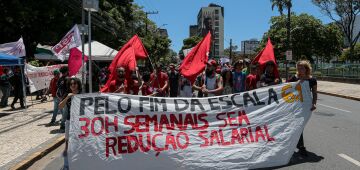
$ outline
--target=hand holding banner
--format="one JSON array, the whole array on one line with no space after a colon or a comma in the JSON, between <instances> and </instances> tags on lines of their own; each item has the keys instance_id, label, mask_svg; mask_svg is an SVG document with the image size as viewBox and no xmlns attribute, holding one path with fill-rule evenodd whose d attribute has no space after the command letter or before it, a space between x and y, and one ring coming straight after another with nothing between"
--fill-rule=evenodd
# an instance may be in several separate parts
<instances>
[{"instance_id":1,"label":"hand holding banner","mask_svg":"<svg viewBox=\"0 0 360 170\"><path fill-rule=\"evenodd\" d=\"M288 163L294 151L300 136L310 116L311 97L308 83L288 83L241 93L208 98L167 98L112 94L85 94L75 96L72 101L70 125L69 152L70 169L250 169L283 165Z\"/></svg>"}]
</instances>

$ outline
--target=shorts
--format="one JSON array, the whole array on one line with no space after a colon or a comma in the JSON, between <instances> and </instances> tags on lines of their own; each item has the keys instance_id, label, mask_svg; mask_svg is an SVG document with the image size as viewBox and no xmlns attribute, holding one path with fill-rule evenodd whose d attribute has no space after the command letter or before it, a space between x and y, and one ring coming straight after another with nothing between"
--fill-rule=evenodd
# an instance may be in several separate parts
<instances>
[{"instance_id":1,"label":"shorts","mask_svg":"<svg viewBox=\"0 0 360 170\"><path fill-rule=\"evenodd\" d=\"M69 139L69 135L70 121L68 120L66 120L65 125L65 140L68 140Z\"/></svg>"}]
</instances>

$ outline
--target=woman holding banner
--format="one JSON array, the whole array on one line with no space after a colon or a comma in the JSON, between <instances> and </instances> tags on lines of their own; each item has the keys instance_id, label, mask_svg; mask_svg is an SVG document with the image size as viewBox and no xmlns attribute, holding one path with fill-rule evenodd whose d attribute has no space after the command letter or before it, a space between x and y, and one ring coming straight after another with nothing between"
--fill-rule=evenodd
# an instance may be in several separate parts
<instances>
[{"instance_id":1,"label":"woman holding banner","mask_svg":"<svg viewBox=\"0 0 360 170\"><path fill-rule=\"evenodd\" d=\"M287 81L290 82L294 82L299 81L301 82L306 81L309 83L310 89L312 93L313 98L312 101L311 111L315 110L316 109L317 95L317 81L311 74L312 70L310 62L306 60L300 60L302 61L298 61L296 65L297 73L297 74L292 77ZM297 147L299 149L299 153L304 156L307 156L307 152L305 146L304 147L303 133L302 133L298 142Z\"/></svg>"},{"instance_id":2,"label":"woman holding banner","mask_svg":"<svg viewBox=\"0 0 360 170\"><path fill-rule=\"evenodd\" d=\"M65 149L63 153L64 157L64 169L69 169L68 166L67 152L68 146L69 133L70 119L71 101L72 96L81 93L82 89L80 88L82 88L80 79L79 79L75 77L71 77L69 81L67 94L63 95L66 97L60 102L59 107L59 109L63 109L66 106L68 113L66 118L65 127Z\"/></svg>"}]
</instances>

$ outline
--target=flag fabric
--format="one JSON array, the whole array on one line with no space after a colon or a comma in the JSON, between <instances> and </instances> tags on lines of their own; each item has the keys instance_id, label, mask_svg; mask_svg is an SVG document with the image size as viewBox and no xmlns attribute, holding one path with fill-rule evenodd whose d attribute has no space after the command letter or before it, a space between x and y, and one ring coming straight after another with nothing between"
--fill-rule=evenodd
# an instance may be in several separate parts
<instances>
[{"instance_id":1,"label":"flag fabric","mask_svg":"<svg viewBox=\"0 0 360 170\"><path fill-rule=\"evenodd\" d=\"M62 39L59 43L52 47L52 51L59 60L64 61L65 59L66 54L69 53L70 49L81 45L82 44L79 30L77 25L75 25Z\"/></svg>"},{"instance_id":2,"label":"flag fabric","mask_svg":"<svg viewBox=\"0 0 360 170\"><path fill-rule=\"evenodd\" d=\"M69 72L69 76L72 76L77 74L82 65L82 53L79 49L75 48L72 48L70 51L70 53L68 63ZM85 63L88 59L88 57L86 56L84 56L84 61Z\"/></svg>"},{"instance_id":3,"label":"flag fabric","mask_svg":"<svg viewBox=\"0 0 360 170\"><path fill-rule=\"evenodd\" d=\"M210 49L211 37L211 33L209 32L202 40L201 42L200 42L187 54L179 68L180 73L186 78L190 80L192 84L193 83L198 75L202 72L203 72L206 66L206 64L208 60L208 56Z\"/></svg>"},{"instance_id":4,"label":"flag fabric","mask_svg":"<svg viewBox=\"0 0 360 170\"><path fill-rule=\"evenodd\" d=\"M144 59L148 57L148 54L145 48L142 43L141 39L136 35L134 35L119 51L113 60L109 67L109 69L110 73L109 78L105 85L101 90L101 92L107 92L109 91L109 87L111 82L116 79L116 68L120 66L124 67L126 70L126 78L130 78L131 71L135 71L137 64L136 60L139 59Z\"/></svg>"},{"instance_id":5,"label":"flag fabric","mask_svg":"<svg viewBox=\"0 0 360 170\"><path fill-rule=\"evenodd\" d=\"M22 37L18 40L19 41L13 42L8 43L0 44L0 53L4 53L6 54L15 56L20 57L26 56L26 52Z\"/></svg>"},{"instance_id":6,"label":"flag fabric","mask_svg":"<svg viewBox=\"0 0 360 170\"><path fill-rule=\"evenodd\" d=\"M270 39L269 37L267 43L265 47L262 51L260 51L258 55L253 59L252 64L254 64L258 63L261 70L263 72L265 68L266 64L266 62L271 61L273 61L275 65L274 69L274 73L275 77L279 78L279 73L276 60L274 53L273 46Z\"/></svg>"}]
</instances>

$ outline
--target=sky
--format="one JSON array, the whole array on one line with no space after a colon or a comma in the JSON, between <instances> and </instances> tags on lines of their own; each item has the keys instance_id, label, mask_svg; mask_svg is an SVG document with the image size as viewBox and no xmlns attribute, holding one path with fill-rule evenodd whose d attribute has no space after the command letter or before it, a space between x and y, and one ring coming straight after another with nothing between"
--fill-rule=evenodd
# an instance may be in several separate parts
<instances>
[{"instance_id":1,"label":"sky","mask_svg":"<svg viewBox=\"0 0 360 170\"><path fill-rule=\"evenodd\" d=\"M220 5L224 7L224 48L229 47L230 39L232 39L234 45L239 46L240 51L240 45L242 40L247 40L253 38L261 39L263 35L270 27L269 23L271 16L278 16L279 14L276 7L272 12L270 0L134 0L134 2L142 6L144 11L158 11L158 14L149 15L149 19L153 21L161 28L166 28L172 43L171 47L176 53L180 50L183 44L183 39L188 38L189 36L189 26L197 24L197 15L201 7L205 7L212 3ZM292 0L293 6L291 10L297 14L306 13L314 16L319 19L324 23L330 23L331 21L327 16L322 13L318 7L312 4L311 0Z\"/></svg>"}]
</instances>

